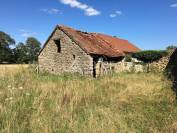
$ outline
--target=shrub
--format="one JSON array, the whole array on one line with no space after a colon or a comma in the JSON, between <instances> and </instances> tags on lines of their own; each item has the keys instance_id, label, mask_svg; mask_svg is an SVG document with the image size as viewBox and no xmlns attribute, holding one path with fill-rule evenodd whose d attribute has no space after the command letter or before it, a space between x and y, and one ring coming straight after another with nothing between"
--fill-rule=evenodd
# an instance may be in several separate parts
<instances>
[{"instance_id":1,"label":"shrub","mask_svg":"<svg viewBox=\"0 0 177 133\"><path fill-rule=\"evenodd\" d=\"M127 62L131 62L132 60L132 59L131 55L126 55L125 58L126 63Z\"/></svg>"},{"instance_id":2,"label":"shrub","mask_svg":"<svg viewBox=\"0 0 177 133\"><path fill-rule=\"evenodd\" d=\"M159 51L153 50L148 50L146 51L142 51L135 53L132 54L132 57L137 58L137 59L142 61L146 63L147 63L151 62L156 61L165 56L168 54L167 51L161 51L163 50Z\"/></svg>"}]
</instances>

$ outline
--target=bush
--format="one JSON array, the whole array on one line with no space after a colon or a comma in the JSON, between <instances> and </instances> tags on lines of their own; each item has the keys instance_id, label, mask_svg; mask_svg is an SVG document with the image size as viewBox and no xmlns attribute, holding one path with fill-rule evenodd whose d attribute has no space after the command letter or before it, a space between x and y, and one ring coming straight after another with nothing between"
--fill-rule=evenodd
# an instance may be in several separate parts
<instances>
[{"instance_id":1,"label":"bush","mask_svg":"<svg viewBox=\"0 0 177 133\"><path fill-rule=\"evenodd\" d=\"M137 59L142 61L146 63L147 63L151 62L156 61L165 56L168 54L167 51L158 51L152 50L148 50L146 51L142 51L135 53L132 54L133 59L134 58L138 58Z\"/></svg>"},{"instance_id":2,"label":"bush","mask_svg":"<svg viewBox=\"0 0 177 133\"><path fill-rule=\"evenodd\" d=\"M125 58L126 63L127 62L131 62L132 60L132 59L131 55L126 55Z\"/></svg>"}]
</instances>

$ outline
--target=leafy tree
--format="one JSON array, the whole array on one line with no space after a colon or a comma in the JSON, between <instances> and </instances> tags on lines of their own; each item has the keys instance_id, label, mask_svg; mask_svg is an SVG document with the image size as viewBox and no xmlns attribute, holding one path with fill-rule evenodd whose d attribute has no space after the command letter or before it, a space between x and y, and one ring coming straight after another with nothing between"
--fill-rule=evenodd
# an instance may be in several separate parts
<instances>
[{"instance_id":1,"label":"leafy tree","mask_svg":"<svg viewBox=\"0 0 177 133\"><path fill-rule=\"evenodd\" d=\"M10 46L15 44L15 40L14 39L9 36L11 35L9 35L4 32L0 31L0 63L7 62L11 62L9 63L13 62L13 52L10 47Z\"/></svg>"},{"instance_id":2,"label":"leafy tree","mask_svg":"<svg viewBox=\"0 0 177 133\"><path fill-rule=\"evenodd\" d=\"M26 52L27 56L27 57L30 63L32 63L36 61L37 61L38 54L41 48L41 44L37 39L33 37L28 37L30 38L27 38L26 44L27 54Z\"/></svg>"},{"instance_id":3,"label":"leafy tree","mask_svg":"<svg viewBox=\"0 0 177 133\"><path fill-rule=\"evenodd\" d=\"M25 44L21 42L19 43L18 44L14 50L14 54L16 62L17 63L28 63L29 61L27 54L27 48Z\"/></svg>"}]
</instances>

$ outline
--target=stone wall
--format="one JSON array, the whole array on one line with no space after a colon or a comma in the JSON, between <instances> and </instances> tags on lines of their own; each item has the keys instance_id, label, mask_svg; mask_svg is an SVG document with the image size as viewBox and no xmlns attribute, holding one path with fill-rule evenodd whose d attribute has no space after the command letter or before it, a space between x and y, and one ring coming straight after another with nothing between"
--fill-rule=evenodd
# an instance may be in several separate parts
<instances>
[{"instance_id":1,"label":"stone wall","mask_svg":"<svg viewBox=\"0 0 177 133\"><path fill-rule=\"evenodd\" d=\"M130 62L126 62L124 58L122 61L117 63L116 68L116 72L136 72L134 73L139 72L145 72L147 68L146 69L146 65L143 65L143 63L139 61L135 61L135 59L131 59L133 60Z\"/></svg>"},{"instance_id":2,"label":"stone wall","mask_svg":"<svg viewBox=\"0 0 177 133\"><path fill-rule=\"evenodd\" d=\"M169 59L168 55L167 57L164 57L159 60L160 61L156 61L154 62L149 64L150 70L151 71L164 71L164 70L166 67L168 63Z\"/></svg>"},{"instance_id":3,"label":"stone wall","mask_svg":"<svg viewBox=\"0 0 177 133\"><path fill-rule=\"evenodd\" d=\"M168 50L168 55L164 57L163 57L157 61L153 62L149 64L146 64L134 58L131 59L131 62L127 62L125 58L122 61L118 62L106 62L108 61L103 62L99 62L97 68L97 69L103 69L100 71L101 70L96 70L98 71L97 75L102 75L106 73L107 74L115 72L115 73L124 72L149 72L147 71L153 72L151 71L156 72L160 72L164 71L167 66L168 63L170 59L170 57L174 51L175 50L170 50L169 52ZM100 65L100 63L102 68L99 68Z\"/></svg>"},{"instance_id":4,"label":"stone wall","mask_svg":"<svg viewBox=\"0 0 177 133\"><path fill-rule=\"evenodd\" d=\"M170 50L169 52L168 50L168 55L164 57L163 56L160 60L156 61L155 61L149 64L150 71L158 71L156 72L164 71L167 66L168 63L170 59L170 57L174 51L175 50Z\"/></svg>"},{"instance_id":5,"label":"stone wall","mask_svg":"<svg viewBox=\"0 0 177 133\"><path fill-rule=\"evenodd\" d=\"M78 45L74 42L63 32L58 29L57 29L52 36L45 47L40 54L38 58L39 70L39 72L47 72L55 74L68 73L78 73L88 75L93 75L93 60L91 56L86 54ZM57 52L57 46L54 41L56 39L60 39L60 43L61 51L59 52Z\"/></svg>"},{"instance_id":6,"label":"stone wall","mask_svg":"<svg viewBox=\"0 0 177 133\"><path fill-rule=\"evenodd\" d=\"M124 58L123 60L118 62L104 61L101 59L97 62L96 67L96 75L99 76L109 74L115 73L126 72L146 72L147 70L147 66L142 64L142 62L132 60L132 62L126 62Z\"/></svg>"}]
</instances>

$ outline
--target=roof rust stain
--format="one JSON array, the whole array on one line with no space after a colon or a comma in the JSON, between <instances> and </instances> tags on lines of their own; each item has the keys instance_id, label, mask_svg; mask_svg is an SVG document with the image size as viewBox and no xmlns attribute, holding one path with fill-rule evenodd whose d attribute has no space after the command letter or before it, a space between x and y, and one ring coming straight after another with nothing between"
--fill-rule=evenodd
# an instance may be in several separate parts
<instances>
[{"instance_id":1,"label":"roof rust stain","mask_svg":"<svg viewBox=\"0 0 177 133\"><path fill-rule=\"evenodd\" d=\"M135 46L131 43L126 40L121 39L116 37L111 37L113 36L106 35L99 33L90 33L79 31L69 27L61 25L63 26L58 26L58 28L64 32L74 41L84 50L89 54L102 55L109 57L116 57L123 56L127 53L137 52L141 50Z\"/></svg>"}]
</instances>

